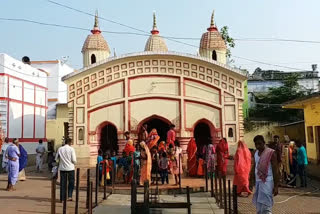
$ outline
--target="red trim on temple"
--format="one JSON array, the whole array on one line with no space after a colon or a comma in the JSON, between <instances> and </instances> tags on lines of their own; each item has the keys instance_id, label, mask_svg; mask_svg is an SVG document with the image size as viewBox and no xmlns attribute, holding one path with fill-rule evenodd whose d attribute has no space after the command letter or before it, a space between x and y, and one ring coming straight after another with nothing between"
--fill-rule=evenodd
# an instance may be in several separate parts
<instances>
[{"instance_id":1,"label":"red trim on temple","mask_svg":"<svg viewBox=\"0 0 320 214\"><path fill-rule=\"evenodd\" d=\"M217 31L219 30L216 28L216 27L212 26L206 29L210 32Z\"/></svg>"},{"instance_id":2,"label":"red trim on temple","mask_svg":"<svg viewBox=\"0 0 320 214\"><path fill-rule=\"evenodd\" d=\"M158 30L152 30L151 33L152 35L156 35L160 33L159 32Z\"/></svg>"}]
</instances>

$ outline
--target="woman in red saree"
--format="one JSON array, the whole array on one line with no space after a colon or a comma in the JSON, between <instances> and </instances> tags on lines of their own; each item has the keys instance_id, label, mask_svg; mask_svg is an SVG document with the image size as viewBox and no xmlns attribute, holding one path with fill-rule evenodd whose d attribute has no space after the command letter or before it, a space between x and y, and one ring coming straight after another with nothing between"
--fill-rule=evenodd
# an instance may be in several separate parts
<instances>
[{"instance_id":1,"label":"woman in red saree","mask_svg":"<svg viewBox=\"0 0 320 214\"><path fill-rule=\"evenodd\" d=\"M251 168L251 153L247 146L243 141L239 141L238 143L238 147L234 157L234 174L235 172L233 183L235 185L237 185L237 192L238 194L244 196L248 197L247 196L252 193L249 188L249 176Z\"/></svg>"},{"instance_id":2,"label":"woman in red saree","mask_svg":"<svg viewBox=\"0 0 320 214\"><path fill-rule=\"evenodd\" d=\"M160 138L158 134L156 129L154 129L156 128L152 129L150 133L149 133L147 145L148 145L149 149L152 149L155 145L157 148L157 143Z\"/></svg>"},{"instance_id":3,"label":"woman in red saree","mask_svg":"<svg viewBox=\"0 0 320 214\"><path fill-rule=\"evenodd\" d=\"M217 158L217 164L218 172L221 173L222 176L226 176L228 160L229 155L229 151L228 144L225 138L222 138L216 148Z\"/></svg>"},{"instance_id":4,"label":"woman in red saree","mask_svg":"<svg viewBox=\"0 0 320 214\"><path fill-rule=\"evenodd\" d=\"M130 152L134 153L133 152L135 151L135 147L133 145L133 140L129 139L127 142L127 143L123 151L124 152L126 153L126 156L129 156Z\"/></svg>"},{"instance_id":5,"label":"woman in red saree","mask_svg":"<svg viewBox=\"0 0 320 214\"><path fill-rule=\"evenodd\" d=\"M197 150L197 146L195 141L194 138L191 138L188 144L187 150L188 156L188 172L189 176L196 176L197 174L197 161L196 156Z\"/></svg>"}]
</instances>

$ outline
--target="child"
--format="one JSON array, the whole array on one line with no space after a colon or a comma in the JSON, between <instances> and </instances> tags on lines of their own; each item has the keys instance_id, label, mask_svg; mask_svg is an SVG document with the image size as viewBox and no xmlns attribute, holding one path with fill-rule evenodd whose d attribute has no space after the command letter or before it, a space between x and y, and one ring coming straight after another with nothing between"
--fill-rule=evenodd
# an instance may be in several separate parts
<instances>
[{"instance_id":1,"label":"child","mask_svg":"<svg viewBox=\"0 0 320 214\"><path fill-rule=\"evenodd\" d=\"M118 171L117 176L120 181L121 177L123 178L125 184L126 182L126 178L128 170L128 167L126 154L124 151L122 154L122 159L121 157L118 161Z\"/></svg>"},{"instance_id":2,"label":"child","mask_svg":"<svg viewBox=\"0 0 320 214\"><path fill-rule=\"evenodd\" d=\"M110 166L114 166L111 168L110 177L111 175L111 180L115 181L115 178L114 179L113 176L114 174L114 177L116 177L117 173L117 160L116 151L113 151L112 154Z\"/></svg>"},{"instance_id":3,"label":"child","mask_svg":"<svg viewBox=\"0 0 320 214\"><path fill-rule=\"evenodd\" d=\"M140 170L140 145L138 142L136 145L136 149L134 153L133 152L134 159L135 161L133 166L134 170L134 179L139 182L140 180L140 172L139 174Z\"/></svg>"},{"instance_id":4,"label":"child","mask_svg":"<svg viewBox=\"0 0 320 214\"><path fill-rule=\"evenodd\" d=\"M104 153L103 160L100 162L101 172L99 175L101 175L100 182L100 186L104 186L104 180L102 179L102 175L104 178L104 174L107 173L106 176L107 182L110 181L110 165L108 160L109 156L109 155L107 152L105 155Z\"/></svg>"},{"instance_id":5,"label":"child","mask_svg":"<svg viewBox=\"0 0 320 214\"><path fill-rule=\"evenodd\" d=\"M103 161L102 152L101 148L98 152L97 163L99 166L99 182L101 182L102 176L102 166L101 162Z\"/></svg>"},{"instance_id":6,"label":"child","mask_svg":"<svg viewBox=\"0 0 320 214\"><path fill-rule=\"evenodd\" d=\"M167 155L164 151L162 154L162 157L160 158L159 165L160 173L162 184L164 184L165 179L166 181L166 183L169 184L168 175L168 162Z\"/></svg>"},{"instance_id":7,"label":"child","mask_svg":"<svg viewBox=\"0 0 320 214\"><path fill-rule=\"evenodd\" d=\"M151 150L152 163L152 167L151 174L152 172L151 180L152 180L151 184L155 184L154 183L156 180L157 175L156 175L158 172L159 171L158 168L159 155L157 151L157 147L155 145Z\"/></svg>"}]
</instances>

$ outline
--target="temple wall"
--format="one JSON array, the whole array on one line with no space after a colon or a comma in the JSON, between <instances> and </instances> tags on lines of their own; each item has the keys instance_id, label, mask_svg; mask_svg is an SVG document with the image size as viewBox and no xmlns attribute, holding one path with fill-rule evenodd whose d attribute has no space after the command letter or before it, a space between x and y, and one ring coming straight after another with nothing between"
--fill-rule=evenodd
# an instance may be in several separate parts
<instances>
[{"instance_id":1,"label":"temple wall","mask_svg":"<svg viewBox=\"0 0 320 214\"><path fill-rule=\"evenodd\" d=\"M136 138L138 130L142 122L148 118L157 117L168 123L175 124L177 135L181 142L184 151L190 139L193 135L194 127L199 121L203 121L209 125L215 138L228 137L232 146L243 134L243 128L240 110L243 98L243 82L245 77L226 68L219 64L215 64L197 59L175 55L140 55L120 58L93 65L76 75L65 80L68 86L69 126L70 136L73 140L76 151L82 157L90 157L94 162L100 143L101 125L112 124L117 128L119 150L125 145L123 133L127 130L133 132L132 137Z\"/></svg>"}]
</instances>

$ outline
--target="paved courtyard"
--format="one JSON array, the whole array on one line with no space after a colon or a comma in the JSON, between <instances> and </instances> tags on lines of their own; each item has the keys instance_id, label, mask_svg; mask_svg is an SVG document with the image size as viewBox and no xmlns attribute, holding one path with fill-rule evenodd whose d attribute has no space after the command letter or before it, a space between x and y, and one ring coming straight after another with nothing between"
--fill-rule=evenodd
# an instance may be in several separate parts
<instances>
[{"instance_id":1,"label":"paved courtyard","mask_svg":"<svg viewBox=\"0 0 320 214\"><path fill-rule=\"evenodd\" d=\"M36 173L32 170L28 169L27 174L27 180L23 182L19 182L16 187L17 191L11 192L4 191L7 184L7 175L3 174L0 175L0 213L13 214L46 213L50 213L51 182L48 178L49 173L44 173L40 174ZM299 214L303 213L310 214L320 214L320 183L314 180L309 180L309 187L304 189L296 188L297 189L280 188L280 195L275 198L275 205L273 210L275 214ZM130 213L130 195L125 195L113 194L107 201L103 201L100 207L95 210L95 213L101 213L101 210L107 210L110 214L114 213L119 214L126 213ZM208 197L207 193L192 193L191 198L193 213L222 213L223 211L217 208L214 199ZM251 202L251 197L249 198L239 198L239 213L246 214L255 213L255 209ZM186 200L184 196L171 196L161 196L162 201L182 201ZM84 205L85 203L85 192L81 192L80 197L80 210L82 214L86 212ZM186 213L186 210L173 209L175 210L155 210L154 213ZM200 180L196 179L185 180L185 185L191 185L196 182L199 185ZM68 204L68 213L74 213L74 201ZM62 213L62 204L57 202L57 213ZM102 192L99 195L99 201L102 201ZM57 200L59 195L59 187L57 190Z\"/></svg>"},{"instance_id":2,"label":"paved courtyard","mask_svg":"<svg viewBox=\"0 0 320 214\"><path fill-rule=\"evenodd\" d=\"M278 196L274 198L275 204L273 208L273 213L278 214L320 214L320 182L313 180L308 180L308 188L280 188L280 192ZM247 198L238 198L239 203L238 205L239 213L244 214L255 213L255 208L251 201L253 197Z\"/></svg>"}]
</instances>

